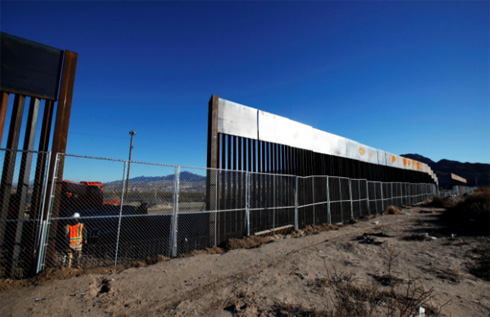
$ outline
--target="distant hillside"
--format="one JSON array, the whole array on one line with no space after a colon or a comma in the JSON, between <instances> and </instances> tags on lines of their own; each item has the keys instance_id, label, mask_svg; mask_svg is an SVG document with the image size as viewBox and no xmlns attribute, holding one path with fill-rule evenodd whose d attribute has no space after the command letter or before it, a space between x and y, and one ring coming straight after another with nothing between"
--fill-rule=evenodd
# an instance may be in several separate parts
<instances>
[{"instance_id":1,"label":"distant hillside","mask_svg":"<svg viewBox=\"0 0 490 317\"><path fill-rule=\"evenodd\" d=\"M175 181L175 174L171 174L166 176L153 176L155 177L140 176L128 179L131 184L149 184L161 182L162 183L169 183ZM180 172L180 182L187 182L198 183L206 181L206 177L192 173L187 171ZM107 184L119 184L123 181L120 180L114 181Z\"/></svg>"},{"instance_id":2,"label":"distant hillside","mask_svg":"<svg viewBox=\"0 0 490 317\"><path fill-rule=\"evenodd\" d=\"M428 164L437 175L439 179L439 185L444 188L448 188L451 187L451 181L450 174L453 173L467 179L468 183L468 186L490 186L490 164L478 163L462 163L457 161L453 161L445 159L435 162L430 159L418 154L403 154L401 156L419 161Z\"/></svg>"}]
</instances>

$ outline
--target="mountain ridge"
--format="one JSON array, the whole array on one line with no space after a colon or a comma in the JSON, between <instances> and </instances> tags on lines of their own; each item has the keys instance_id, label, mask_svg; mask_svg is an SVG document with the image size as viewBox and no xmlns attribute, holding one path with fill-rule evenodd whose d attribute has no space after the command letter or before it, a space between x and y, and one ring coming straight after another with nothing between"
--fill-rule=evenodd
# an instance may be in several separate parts
<instances>
[{"instance_id":1,"label":"mountain ridge","mask_svg":"<svg viewBox=\"0 0 490 317\"><path fill-rule=\"evenodd\" d=\"M462 162L446 159L442 159L437 162L435 162L431 159L415 153L411 153L409 154L402 154L401 156L419 161L428 165L429 165L439 178L439 186L445 188L450 188L452 183L450 174L453 173L466 179L468 186L490 186L490 164L482 163L476 163Z\"/></svg>"}]
</instances>

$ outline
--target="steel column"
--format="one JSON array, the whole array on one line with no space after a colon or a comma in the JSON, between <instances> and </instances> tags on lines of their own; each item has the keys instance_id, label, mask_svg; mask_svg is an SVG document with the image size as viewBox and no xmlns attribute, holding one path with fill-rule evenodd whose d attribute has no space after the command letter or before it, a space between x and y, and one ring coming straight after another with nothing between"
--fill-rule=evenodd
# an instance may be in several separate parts
<instances>
[{"instance_id":1,"label":"steel column","mask_svg":"<svg viewBox=\"0 0 490 317\"><path fill-rule=\"evenodd\" d=\"M1 92L0 107L0 148L1 146L1 141L3 138L3 133L5 121L7 113L9 97L9 93L3 91Z\"/></svg>"},{"instance_id":2,"label":"steel column","mask_svg":"<svg viewBox=\"0 0 490 317\"><path fill-rule=\"evenodd\" d=\"M173 198L171 232L172 235L171 240L171 256L176 258L177 254L177 248L178 226L178 212L179 208L178 204L179 200L179 195L180 173L180 166L176 166L175 170L174 185L174 193Z\"/></svg>"},{"instance_id":3,"label":"steel column","mask_svg":"<svg viewBox=\"0 0 490 317\"><path fill-rule=\"evenodd\" d=\"M38 118L40 105L40 99L31 97L31 99L27 122L27 126L24 140L24 144L19 173L16 195L11 209L9 219L24 219L23 215L25 210L30 177L30 173L32 162L34 144ZM16 228L11 231L15 231L15 241L13 251L9 256L12 261L10 264L10 276L14 278L17 267L21 250L21 243L23 227L24 223L19 220L16 224L12 223ZM32 246L24 245L24 249L32 248ZM28 257L32 258L30 253L27 249Z\"/></svg>"},{"instance_id":4,"label":"steel column","mask_svg":"<svg viewBox=\"0 0 490 317\"><path fill-rule=\"evenodd\" d=\"M25 97L20 95L16 95L14 101L7 143L7 147L9 150L5 151L5 155L2 175L0 189L0 219L7 219L9 215L9 211L11 194L17 151L20 135L21 125L25 101ZM0 225L0 243L3 244L5 240L6 229L5 222Z\"/></svg>"}]
</instances>

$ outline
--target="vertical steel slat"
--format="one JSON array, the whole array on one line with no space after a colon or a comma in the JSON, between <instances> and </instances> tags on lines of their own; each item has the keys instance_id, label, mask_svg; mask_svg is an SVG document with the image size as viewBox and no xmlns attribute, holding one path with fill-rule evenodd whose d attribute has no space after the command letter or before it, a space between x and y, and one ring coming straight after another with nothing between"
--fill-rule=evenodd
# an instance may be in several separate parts
<instances>
[{"instance_id":1,"label":"vertical steel slat","mask_svg":"<svg viewBox=\"0 0 490 317\"><path fill-rule=\"evenodd\" d=\"M220 202L218 193L219 189L219 184L217 176L220 160L220 142L223 136L218 133L219 96L212 95L208 103L208 124L207 147L207 167L212 169L207 171L206 206L206 210L219 209ZM210 236L210 240L214 240L214 246L217 240L216 234L217 220L219 222L216 211L214 214L210 214L209 218L210 226L210 232L214 232L214 239ZM215 177L211 174L215 172Z\"/></svg>"},{"instance_id":2,"label":"vertical steel slat","mask_svg":"<svg viewBox=\"0 0 490 317\"><path fill-rule=\"evenodd\" d=\"M12 184L13 181L15 164L20 136L21 125L25 101L25 97L20 95L16 95L14 101L7 143L7 151L6 149L5 154L0 191L0 200L1 206L0 219L7 219L10 200Z\"/></svg>"},{"instance_id":3,"label":"vertical steel slat","mask_svg":"<svg viewBox=\"0 0 490 317\"><path fill-rule=\"evenodd\" d=\"M38 117L40 105L40 99L36 98L31 98L27 121L27 126L24 139L24 144L19 173L17 188L14 201L11 207L12 212L11 219L22 219L25 211L31 170L33 153L31 152L34 148L34 144ZM10 272L10 276L14 277L19 260L21 249L28 249L28 254L33 246L31 245L27 245L21 246L21 240L23 233L23 221L18 221L15 229L15 240L13 252L11 255L12 260Z\"/></svg>"},{"instance_id":4,"label":"vertical steel slat","mask_svg":"<svg viewBox=\"0 0 490 317\"><path fill-rule=\"evenodd\" d=\"M7 114L8 105L9 97L9 93L3 91L1 92L0 107L0 148L1 146L1 141L3 137L4 126Z\"/></svg>"},{"instance_id":5,"label":"vertical steel slat","mask_svg":"<svg viewBox=\"0 0 490 317\"><path fill-rule=\"evenodd\" d=\"M14 103L11 116L11 120L7 142L7 146L8 150L5 151L4 161L0 187L0 219L7 219L12 216L9 212L11 193L13 183L15 164L17 155L17 151L20 135L21 125L25 101L25 97L17 94L14 99ZM8 234L6 231L10 231L12 224L0 223L0 245L4 244Z\"/></svg>"}]
</instances>

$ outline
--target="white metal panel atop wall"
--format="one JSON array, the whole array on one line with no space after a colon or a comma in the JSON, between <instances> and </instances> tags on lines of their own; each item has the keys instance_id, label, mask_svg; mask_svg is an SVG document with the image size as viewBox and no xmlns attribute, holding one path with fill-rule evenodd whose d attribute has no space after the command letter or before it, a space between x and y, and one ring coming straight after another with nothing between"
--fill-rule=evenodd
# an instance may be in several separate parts
<instances>
[{"instance_id":1,"label":"white metal panel atop wall","mask_svg":"<svg viewBox=\"0 0 490 317\"><path fill-rule=\"evenodd\" d=\"M404 168L403 163L403 157L399 156L400 155L395 155L396 160L395 162L395 166L401 169L403 169Z\"/></svg>"},{"instance_id":2,"label":"white metal panel atop wall","mask_svg":"<svg viewBox=\"0 0 490 317\"><path fill-rule=\"evenodd\" d=\"M253 139L258 139L257 113L259 110L226 100L219 98L218 115L218 132L220 133Z\"/></svg>"},{"instance_id":3,"label":"white metal panel atop wall","mask_svg":"<svg viewBox=\"0 0 490 317\"><path fill-rule=\"evenodd\" d=\"M385 152L386 160L386 165L392 167L396 167L396 155L393 154L388 152Z\"/></svg>"},{"instance_id":4,"label":"white metal panel atop wall","mask_svg":"<svg viewBox=\"0 0 490 317\"><path fill-rule=\"evenodd\" d=\"M346 150L347 158L357 160L361 160L361 156L359 152L359 148L361 147L360 143L357 142L349 139L346 139Z\"/></svg>"},{"instance_id":5,"label":"white metal panel atop wall","mask_svg":"<svg viewBox=\"0 0 490 317\"><path fill-rule=\"evenodd\" d=\"M346 147L347 157L353 159L358 160L375 164L378 164L378 153L377 149L373 148L349 139L345 139Z\"/></svg>"},{"instance_id":6,"label":"white metal panel atop wall","mask_svg":"<svg viewBox=\"0 0 490 317\"><path fill-rule=\"evenodd\" d=\"M267 142L271 142L281 144L287 144L288 143L290 131L289 130L289 119L262 111L258 111L258 118L259 140Z\"/></svg>"},{"instance_id":7,"label":"white metal panel atop wall","mask_svg":"<svg viewBox=\"0 0 490 317\"><path fill-rule=\"evenodd\" d=\"M291 146L291 147L314 151L314 152L358 160L381 165L423 172L432 176L437 183L437 176L426 164L367 146L352 140L323 131L315 129L310 126L279 116L219 98L218 123L218 132L231 135Z\"/></svg>"},{"instance_id":8,"label":"white metal panel atop wall","mask_svg":"<svg viewBox=\"0 0 490 317\"><path fill-rule=\"evenodd\" d=\"M367 162L374 164L378 164L378 152L375 148L364 145L361 144L361 148L359 149L360 153L365 153L365 155L361 155L361 159L362 159Z\"/></svg>"},{"instance_id":9,"label":"white metal panel atop wall","mask_svg":"<svg viewBox=\"0 0 490 317\"><path fill-rule=\"evenodd\" d=\"M342 157L346 157L346 139L342 137L323 131L317 129L313 129L313 150L314 152Z\"/></svg>"},{"instance_id":10,"label":"white metal panel atop wall","mask_svg":"<svg viewBox=\"0 0 490 317\"><path fill-rule=\"evenodd\" d=\"M297 148L309 150L313 150L313 142L314 136L312 127L286 118L268 113L263 111L259 111L258 114L259 140L263 141L276 143L291 146Z\"/></svg>"},{"instance_id":11,"label":"white metal panel atop wall","mask_svg":"<svg viewBox=\"0 0 490 317\"><path fill-rule=\"evenodd\" d=\"M313 151L313 142L314 138L313 127L300 123L296 121L290 120L289 125L289 131L290 137L289 141L286 145L298 148L309 150Z\"/></svg>"},{"instance_id":12,"label":"white metal panel atop wall","mask_svg":"<svg viewBox=\"0 0 490 317\"><path fill-rule=\"evenodd\" d=\"M386 158L386 152L381 150L377 150L378 162L379 165L385 165L383 166L387 165Z\"/></svg>"}]
</instances>

